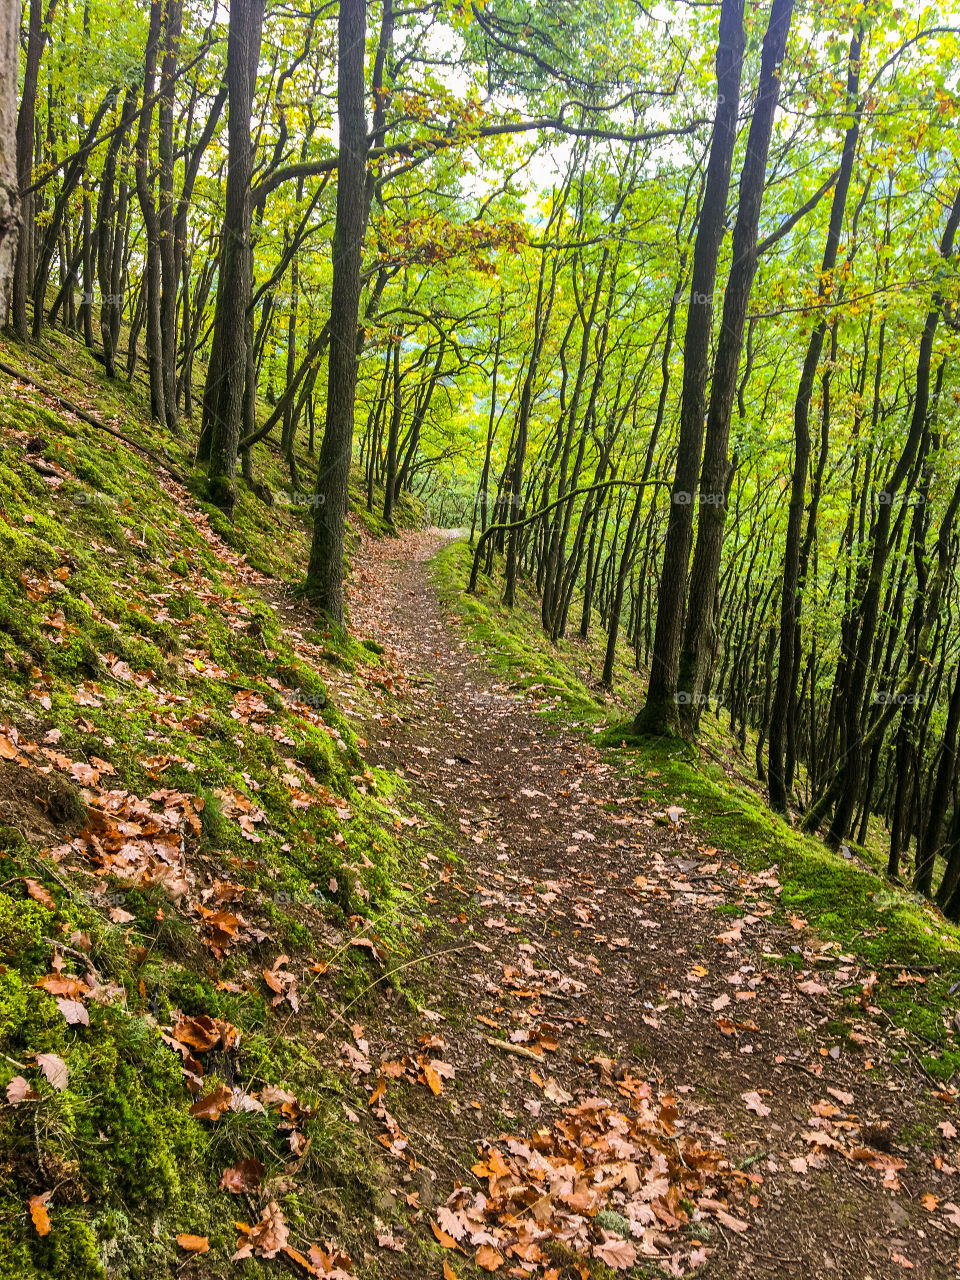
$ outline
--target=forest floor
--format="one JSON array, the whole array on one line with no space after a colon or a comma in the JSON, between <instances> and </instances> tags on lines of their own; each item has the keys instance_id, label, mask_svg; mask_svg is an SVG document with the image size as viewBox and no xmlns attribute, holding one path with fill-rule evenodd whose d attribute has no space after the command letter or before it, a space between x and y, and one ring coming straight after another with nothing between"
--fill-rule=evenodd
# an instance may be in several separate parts
<instances>
[{"instance_id":1,"label":"forest floor","mask_svg":"<svg viewBox=\"0 0 960 1280\"><path fill-rule=\"evenodd\" d=\"M662 1275L822 1277L956 1276L960 1254L959 1156L953 1095L930 1078L872 997L877 976L861 958L819 938L802 918L779 910L777 869L746 870L733 848L712 847L682 804L663 806L647 776L585 729L550 725L536 711L536 697L491 671L432 585L429 562L446 538L434 531L365 541L353 568L352 625L382 644L394 672L391 694L374 705L348 672L336 675L340 703L360 721L368 758L403 773L419 799L449 826L461 862L435 865L421 960L404 974L412 1000L387 989L350 1028L340 1049L369 1101L361 1126L388 1151L391 1169L378 1207L383 1224L363 1250L370 1273L390 1277L492 1273L515 1276ZM904 969L893 981L923 983L923 975Z\"/></svg>"}]
</instances>

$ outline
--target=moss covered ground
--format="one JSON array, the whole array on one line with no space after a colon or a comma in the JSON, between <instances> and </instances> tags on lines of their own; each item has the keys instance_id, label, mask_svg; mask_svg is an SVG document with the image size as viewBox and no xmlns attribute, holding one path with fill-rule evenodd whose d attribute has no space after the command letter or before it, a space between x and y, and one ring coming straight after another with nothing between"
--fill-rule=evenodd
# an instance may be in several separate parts
<instances>
[{"instance_id":1,"label":"moss covered ground","mask_svg":"<svg viewBox=\"0 0 960 1280\"><path fill-rule=\"evenodd\" d=\"M60 1280L227 1273L247 1207L218 1186L225 1167L259 1159L299 1250L368 1204L377 1177L342 1106L343 1076L328 1069L322 1038L336 1012L401 963L417 919L410 890L419 868L399 837L407 799L400 778L365 766L349 723L328 694L327 677L334 668L377 668L375 651L308 616L294 598L310 535L310 507L288 499L289 482L277 457L262 449L256 462L276 495L272 506L243 490L233 524L203 500L190 423L179 440L160 435L143 413L140 389L104 380L98 365L70 338L52 335L42 350L0 343L0 359L44 382L162 458L165 467L5 374L0 377L0 1091L13 1100L0 1107L0 1280ZM200 1017L229 1030L217 1045L185 1062L170 1029ZM197 1100L225 1085L235 1101L215 1122L190 1113ZM296 1097L294 1121L277 1105L247 1105L270 1086ZM195 1259L176 1245L178 1233L207 1237L211 1251ZM266 1264L253 1258L244 1274L266 1274Z\"/></svg>"}]
</instances>

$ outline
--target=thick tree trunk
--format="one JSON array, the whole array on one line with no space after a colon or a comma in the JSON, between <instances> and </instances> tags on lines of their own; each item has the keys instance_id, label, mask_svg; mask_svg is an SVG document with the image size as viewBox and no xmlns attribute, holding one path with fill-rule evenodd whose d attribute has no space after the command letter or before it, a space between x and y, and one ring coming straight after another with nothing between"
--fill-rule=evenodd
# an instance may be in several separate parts
<instances>
[{"instance_id":1,"label":"thick tree trunk","mask_svg":"<svg viewBox=\"0 0 960 1280\"><path fill-rule=\"evenodd\" d=\"M228 116L228 164L219 260L219 275L212 348L203 401L203 424L198 451L201 460L209 459L208 488L211 500L231 517L236 499L235 485L247 366L247 316L252 294L251 191L253 163L251 116L262 34L264 0L233 0L230 10L227 62Z\"/></svg>"},{"instance_id":2,"label":"thick tree trunk","mask_svg":"<svg viewBox=\"0 0 960 1280\"><path fill-rule=\"evenodd\" d=\"M696 544L691 569L686 623L679 663L677 692L682 727L688 736L695 734L709 686L716 641L715 605L726 514L726 493L732 469L728 455L729 435L748 305L757 266L758 226L765 184L768 153L780 91L780 66L784 55L793 11L793 0L774 0L763 44L760 76L740 182L738 210L733 236L732 263L726 288L711 387L700 489Z\"/></svg>"},{"instance_id":3,"label":"thick tree trunk","mask_svg":"<svg viewBox=\"0 0 960 1280\"><path fill-rule=\"evenodd\" d=\"M16 124L16 155L19 189L22 194L31 186L35 140L36 104L40 65L50 23L55 10L56 0L51 0L44 16L43 0L30 0L28 39L22 96ZM15 265L12 305L12 325L19 338L25 342L29 335L26 307L27 298L30 292L30 247L33 222L34 194L23 195L20 210L23 232L19 239ZM15 62L12 89L15 94L17 81ZM17 24L17 43L19 43L19 14Z\"/></svg>"},{"instance_id":4,"label":"thick tree trunk","mask_svg":"<svg viewBox=\"0 0 960 1280\"><path fill-rule=\"evenodd\" d=\"M306 583L306 592L337 624L344 621L343 556L354 426L357 370L357 332L361 286L361 265L367 206L365 198L367 145L367 125L364 102L364 61L366 26L366 0L341 0L338 22L338 94L339 146L336 218L334 231L326 423L318 461L315 523Z\"/></svg>"},{"instance_id":5,"label":"thick tree trunk","mask_svg":"<svg viewBox=\"0 0 960 1280\"><path fill-rule=\"evenodd\" d=\"M706 391L717 266L724 228L734 146L736 141L744 44L743 18L744 0L722 0L717 53L717 107L695 246L685 335L679 437L661 579L653 655L646 703L636 720L637 731L654 734L679 734L680 726L677 701L678 662L686 593L688 564L693 531L693 500L698 480L703 446Z\"/></svg>"}]
</instances>

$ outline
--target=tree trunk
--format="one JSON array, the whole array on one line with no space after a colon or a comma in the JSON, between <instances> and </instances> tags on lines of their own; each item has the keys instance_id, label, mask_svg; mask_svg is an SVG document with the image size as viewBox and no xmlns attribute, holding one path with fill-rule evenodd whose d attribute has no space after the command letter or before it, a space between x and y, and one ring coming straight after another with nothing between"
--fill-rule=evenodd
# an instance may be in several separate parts
<instances>
[{"instance_id":1,"label":"tree trunk","mask_svg":"<svg viewBox=\"0 0 960 1280\"><path fill-rule=\"evenodd\" d=\"M367 203L365 199L367 136L364 96L364 61L366 22L366 0L341 0L338 21L338 90L339 146L336 217L334 234L326 420L318 461L317 506L305 592L339 625L344 620L343 557L354 425L357 370L357 344L363 239L365 235Z\"/></svg>"},{"instance_id":2,"label":"tree trunk","mask_svg":"<svg viewBox=\"0 0 960 1280\"><path fill-rule=\"evenodd\" d=\"M200 460L209 459L208 490L211 500L232 517L236 496L235 482L246 373L247 314L252 294L251 185L253 162L251 114L261 44L264 0L233 0L230 10L226 77L228 90L228 160L224 214L220 246L218 286L211 353L203 399L203 425L198 450Z\"/></svg>"},{"instance_id":3,"label":"tree trunk","mask_svg":"<svg viewBox=\"0 0 960 1280\"><path fill-rule=\"evenodd\" d=\"M693 499L699 475L703 446L706 391L717 265L723 235L734 147L736 140L744 44L743 18L744 0L722 0L717 53L717 107L693 260L684 349L679 438L663 561L652 664L646 702L635 723L638 732L679 735L680 726L677 701L678 664L693 523Z\"/></svg>"},{"instance_id":4,"label":"tree trunk","mask_svg":"<svg viewBox=\"0 0 960 1280\"><path fill-rule=\"evenodd\" d=\"M18 72L20 1L14 0L4 6L0 16L0 328L4 328L8 320L20 224L20 201L17 168L16 121L16 100Z\"/></svg>"},{"instance_id":5,"label":"tree trunk","mask_svg":"<svg viewBox=\"0 0 960 1280\"><path fill-rule=\"evenodd\" d=\"M696 546L690 571L687 619L679 663L677 693L682 727L688 736L695 734L710 681L716 640L715 604L726 513L725 493L730 479L729 434L749 299L756 272L759 216L764 192L768 153L780 91L780 69L792 20L793 0L773 0L762 52L760 76L741 176L737 218L733 234L732 263L726 288L711 387L700 490Z\"/></svg>"},{"instance_id":6,"label":"tree trunk","mask_svg":"<svg viewBox=\"0 0 960 1280\"><path fill-rule=\"evenodd\" d=\"M801 529L810 452L809 412L816 373L822 351L828 320L825 313L810 335L794 408L795 450L783 567L783 584L781 597L779 662L770 720L768 766L770 804L776 811L785 812L789 801L784 774L784 746L787 723L795 682L797 620L800 604L798 593ZM862 106L859 102L852 122L845 135L839 177L834 193L818 288L818 299L822 300L833 291L833 280L859 132ZM859 24L851 39L848 63L847 100L851 104L858 94L863 30Z\"/></svg>"}]
</instances>

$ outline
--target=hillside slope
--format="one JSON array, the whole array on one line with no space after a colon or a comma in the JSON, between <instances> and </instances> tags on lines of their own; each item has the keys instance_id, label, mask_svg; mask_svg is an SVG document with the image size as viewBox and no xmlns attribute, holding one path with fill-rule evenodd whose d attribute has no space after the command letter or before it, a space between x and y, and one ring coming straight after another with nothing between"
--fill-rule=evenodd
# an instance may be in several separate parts
<instances>
[{"instance_id":1,"label":"hillside slope","mask_svg":"<svg viewBox=\"0 0 960 1280\"><path fill-rule=\"evenodd\" d=\"M281 577L295 578L308 538L303 506L266 506L247 494L233 528L186 487L191 442L158 439L127 387L105 385L80 349L61 338L42 362L13 347L0 355L150 451L150 456L6 374L0 377L0 1062L2 1168L0 1276L11 1279L226 1274L239 1237L232 1223L277 1203L277 1216L255 1234L251 1275L285 1238L307 1255L330 1195L363 1206L371 1169L337 1100L340 1083L312 1049L337 1003L357 997L369 981L370 964L404 951L395 926L419 869L398 834L423 827L395 774L367 768L347 719L326 694L329 670L347 667L372 689L384 676L376 647L320 631ZM210 1253L193 1267L175 1237L209 1237ZM217 1189L228 1168L239 1168L230 1191Z\"/></svg>"}]
</instances>

